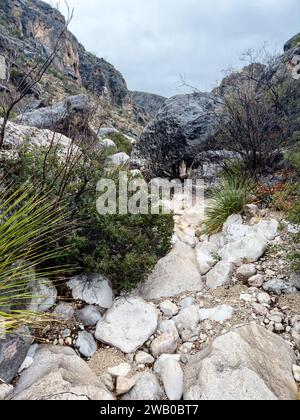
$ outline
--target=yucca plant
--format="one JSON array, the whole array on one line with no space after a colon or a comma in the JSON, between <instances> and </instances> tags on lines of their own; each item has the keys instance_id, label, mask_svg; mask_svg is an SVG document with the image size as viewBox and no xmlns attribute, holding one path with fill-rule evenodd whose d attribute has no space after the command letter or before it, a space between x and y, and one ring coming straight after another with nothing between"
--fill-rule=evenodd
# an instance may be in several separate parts
<instances>
[{"instance_id":1,"label":"yucca plant","mask_svg":"<svg viewBox=\"0 0 300 420\"><path fill-rule=\"evenodd\" d=\"M16 328L25 324L37 324L43 320L42 316L25 309L32 300L40 298L40 296L32 296L32 287L36 277L42 279L54 274L60 274L66 268L51 267L52 261L65 250L54 247L62 233L63 225L63 218L53 206L47 197L42 197L34 195L31 187L25 185L13 192L10 189L0 192L0 332L10 333Z\"/></svg>"},{"instance_id":2,"label":"yucca plant","mask_svg":"<svg viewBox=\"0 0 300 420\"><path fill-rule=\"evenodd\" d=\"M209 235L219 232L228 218L233 214L240 213L245 205L251 203L251 197L253 193L255 184L253 180L238 179L234 177L228 177L222 181L221 185L213 189L210 194L210 203L206 209L205 226L205 232Z\"/></svg>"}]
</instances>

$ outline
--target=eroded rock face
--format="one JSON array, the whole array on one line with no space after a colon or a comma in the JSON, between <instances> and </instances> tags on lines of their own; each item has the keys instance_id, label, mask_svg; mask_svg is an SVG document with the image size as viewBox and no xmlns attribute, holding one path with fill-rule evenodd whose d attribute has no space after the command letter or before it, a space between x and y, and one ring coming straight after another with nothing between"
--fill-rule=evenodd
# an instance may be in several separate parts
<instances>
[{"instance_id":1,"label":"eroded rock face","mask_svg":"<svg viewBox=\"0 0 300 420\"><path fill-rule=\"evenodd\" d=\"M185 373L185 385L184 396L185 400L297 400L297 387L292 374L292 369L295 359L293 351L285 341L261 327L252 324L234 330L216 339L209 348L192 357L187 365Z\"/></svg>"},{"instance_id":2,"label":"eroded rock face","mask_svg":"<svg viewBox=\"0 0 300 420\"><path fill-rule=\"evenodd\" d=\"M11 397L10 398L14 400L63 400L67 399L80 400L114 400L113 396L105 387L97 376L91 370L85 362L77 356L75 352L70 348L64 347L42 346L36 352L33 363L30 368L23 372Z\"/></svg>"},{"instance_id":3,"label":"eroded rock face","mask_svg":"<svg viewBox=\"0 0 300 420\"><path fill-rule=\"evenodd\" d=\"M107 311L103 319L98 322L95 336L97 340L107 344L118 348L125 353L132 353L139 349L152 335L156 331L158 322L158 314L154 305L146 303L143 299L134 297L125 297L115 301L111 309Z\"/></svg>"},{"instance_id":4,"label":"eroded rock face","mask_svg":"<svg viewBox=\"0 0 300 420\"><path fill-rule=\"evenodd\" d=\"M156 176L163 176L178 177L180 173L180 166L183 162L189 167L198 153L207 149L209 141L216 131L216 120L214 114L218 106L218 101L216 97L206 93L197 93L188 95L179 95L167 100L159 111L154 120L147 126L135 148L132 161L137 162L143 166L143 161L149 167Z\"/></svg>"}]
</instances>

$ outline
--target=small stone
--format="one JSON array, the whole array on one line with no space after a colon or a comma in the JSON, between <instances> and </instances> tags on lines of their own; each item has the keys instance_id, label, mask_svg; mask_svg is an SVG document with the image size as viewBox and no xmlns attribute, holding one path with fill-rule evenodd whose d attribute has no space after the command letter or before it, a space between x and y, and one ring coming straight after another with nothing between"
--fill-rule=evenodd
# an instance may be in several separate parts
<instances>
[{"instance_id":1,"label":"small stone","mask_svg":"<svg viewBox=\"0 0 300 420\"><path fill-rule=\"evenodd\" d=\"M123 395L127 393L134 387L136 383L136 379L135 377L131 378L127 378L123 376L119 376L118 378L117 376L116 387L116 395L119 396Z\"/></svg>"},{"instance_id":2,"label":"small stone","mask_svg":"<svg viewBox=\"0 0 300 420\"><path fill-rule=\"evenodd\" d=\"M71 337L67 337L64 342L64 344L66 344L68 346L72 346L73 342L72 343L72 338Z\"/></svg>"},{"instance_id":3,"label":"small stone","mask_svg":"<svg viewBox=\"0 0 300 420\"><path fill-rule=\"evenodd\" d=\"M101 314L97 308L92 305L88 305L83 308L79 310L77 310L75 315L77 320L82 324L85 326L90 326L92 327L96 325L102 318Z\"/></svg>"},{"instance_id":4,"label":"small stone","mask_svg":"<svg viewBox=\"0 0 300 420\"><path fill-rule=\"evenodd\" d=\"M276 323L275 326L275 331L277 332L281 332L285 331L285 330L284 326L280 323Z\"/></svg>"},{"instance_id":5,"label":"small stone","mask_svg":"<svg viewBox=\"0 0 300 420\"><path fill-rule=\"evenodd\" d=\"M175 304L168 300L160 304L160 309L163 314L167 317L172 317L178 314L179 310L179 308Z\"/></svg>"},{"instance_id":6,"label":"small stone","mask_svg":"<svg viewBox=\"0 0 300 420\"><path fill-rule=\"evenodd\" d=\"M263 275L259 275L259 274L252 277L248 280L248 283L250 287L260 288L263 284L265 279Z\"/></svg>"},{"instance_id":7,"label":"small stone","mask_svg":"<svg viewBox=\"0 0 300 420\"><path fill-rule=\"evenodd\" d=\"M85 331L81 331L80 333L79 331L77 342L76 340L76 345L79 351L84 357L89 358L90 358L96 353L97 349L97 345L93 335Z\"/></svg>"},{"instance_id":8,"label":"small stone","mask_svg":"<svg viewBox=\"0 0 300 420\"><path fill-rule=\"evenodd\" d=\"M257 297L258 302L263 305L269 305L271 304L271 300L270 296L266 293L262 292L263 293L259 293Z\"/></svg>"},{"instance_id":9,"label":"small stone","mask_svg":"<svg viewBox=\"0 0 300 420\"><path fill-rule=\"evenodd\" d=\"M254 311L256 315L262 316L266 316L268 313L268 309L264 306L260 304L255 303L254 302L252 306Z\"/></svg>"},{"instance_id":10,"label":"small stone","mask_svg":"<svg viewBox=\"0 0 300 420\"><path fill-rule=\"evenodd\" d=\"M181 308L184 309L185 309L194 305L195 305L196 302L194 298L190 297L186 297L188 298L184 298L181 302Z\"/></svg>"},{"instance_id":11,"label":"small stone","mask_svg":"<svg viewBox=\"0 0 300 420\"><path fill-rule=\"evenodd\" d=\"M284 281L279 279L275 279L267 282L263 285L263 289L267 292L273 293L277 295L286 294L292 294L297 292L297 289Z\"/></svg>"},{"instance_id":12,"label":"small stone","mask_svg":"<svg viewBox=\"0 0 300 420\"><path fill-rule=\"evenodd\" d=\"M295 380L300 383L300 366L294 365L293 366L293 372Z\"/></svg>"},{"instance_id":13,"label":"small stone","mask_svg":"<svg viewBox=\"0 0 300 420\"><path fill-rule=\"evenodd\" d=\"M109 368L108 371L109 374L114 377L124 376L125 377L129 374L131 370L131 366L127 363L123 363L119 365L114 367Z\"/></svg>"},{"instance_id":14,"label":"small stone","mask_svg":"<svg viewBox=\"0 0 300 420\"><path fill-rule=\"evenodd\" d=\"M257 205L251 204L247 204L249 205L245 205L243 211L246 217L251 218L258 216L259 212L259 209Z\"/></svg>"},{"instance_id":15,"label":"small stone","mask_svg":"<svg viewBox=\"0 0 300 420\"><path fill-rule=\"evenodd\" d=\"M282 314L275 311L272 311L269 316L269 320L275 323L279 324L281 323L283 319L283 315Z\"/></svg>"},{"instance_id":16,"label":"small stone","mask_svg":"<svg viewBox=\"0 0 300 420\"><path fill-rule=\"evenodd\" d=\"M243 293L240 296L240 300L247 303L251 303L253 300L253 299L252 295Z\"/></svg>"},{"instance_id":17,"label":"small stone","mask_svg":"<svg viewBox=\"0 0 300 420\"><path fill-rule=\"evenodd\" d=\"M154 340L151 345L151 352L154 357L158 357L163 354L172 354L176 351L178 340L178 336L174 336L172 333L166 332L161 335Z\"/></svg>"},{"instance_id":18,"label":"small stone","mask_svg":"<svg viewBox=\"0 0 300 420\"><path fill-rule=\"evenodd\" d=\"M137 353L135 357L135 360L138 365L150 365L154 363L155 359L149 354L145 352L141 351Z\"/></svg>"},{"instance_id":19,"label":"small stone","mask_svg":"<svg viewBox=\"0 0 300 420\"><path fill-rule=\"evenodd\" d=\"M243 282L245 283L252 277L256 274L256 268L254 264L245 264L238 268L238 269L236 273L236 276L238 280Z\"/></svg>"},{"instance_id":20,"label":"small stone","mask_svg":"<svg viewBox=\"0 0 300 420\"><path fill-rule=\"evenodd\" d=\"M206 277L206 284L208 288L213 289L223 286L231 282L234 268L233 264L231 262L221 261L210 271L209 272Z\"/></svg>"},{"instance_id":21,"label":"small stone","mask_svg":"<svg viewBox=\"0 0 300 420\"><path fill-rule=\"evenodd\" d=\"M169 400L174 401L181 400L183 393L183 384L184 380L183 376L183 372L179 362L171 358L167 358L164 362L161 362L161 376L162 380L167 396Z\"/></svg>"},{"instance_id":22,"label":"small stone","mask_svg":"<svg viewBox=\"0 0 300 420\"><path fill-rule=\"evenodd\" d=\"M53 313L57 318L63 320L67 321L71 321L74 315L74 310L71 304L70 304L63 302L56 306L56 307Z\"/></svg>"},{"instance_id":23,"label":"small stone","mask_svg":"<svg viewBox=\"0 0 300 420\"><path fill-rule=\"evenodd\" d=\"M67 338L71 336L71 331L70 329L66 329L62 331L61 330L61 335L63 338Z\"/></svg>"}]
</instances>

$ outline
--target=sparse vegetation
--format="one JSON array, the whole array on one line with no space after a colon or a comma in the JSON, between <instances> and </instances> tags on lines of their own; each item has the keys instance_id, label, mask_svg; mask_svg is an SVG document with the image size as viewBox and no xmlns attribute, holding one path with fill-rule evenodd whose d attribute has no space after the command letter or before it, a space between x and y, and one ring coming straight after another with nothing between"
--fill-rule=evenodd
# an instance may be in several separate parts
<instances>
[{"instance_id":1,"label":"sparse vegetation","mask_svg":"<svg viewBox=\"0 0 300 420\"><path fill-rule=\"evenodd\" d=\"M230 215L240 213L245 205L251 203L255 184L250 180L239 179L232 177L227 179L223 179L219 187L213 189L210 194L211 203L208 207L206 211L205 232L210 235L219 232Z\"/></svg>"}]
</instances>

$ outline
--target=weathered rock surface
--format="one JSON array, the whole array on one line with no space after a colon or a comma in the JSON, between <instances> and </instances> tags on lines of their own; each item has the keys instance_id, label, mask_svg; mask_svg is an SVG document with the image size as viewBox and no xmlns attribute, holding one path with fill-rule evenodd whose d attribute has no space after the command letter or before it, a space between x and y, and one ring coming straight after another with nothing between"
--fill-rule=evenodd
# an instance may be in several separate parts
<instances>
[{"instance_id":1,"label":"weathered rock surface","mask_svg":"<svg viewBox=\"0 0 300 420\"><path fill-rule=\"evenodd\" d=\"M88 305L83 308L79 310L77 310L75 315L77 320L82 324L85 326L95 326L102 317L100 312L99 311L95 306L91 305Z\"/></svg>"},{"instance_id":2,"label":"weathered rock surface","mask_svg":"<svg viewBox=\"0 0 300 420\"><path fill-rule=\"evenodd\" d=\"M68 321L72 320L72 319L74 315L74 309L72 305L64 302L63 302L56 306L56 307L53 312L53 313L58 319Z\"/></svg>"},{"instance_id":3,"label":"weathered rock surface","mask_svg":"<svg viewBox=\"0 0 300 420\"><path fill-rule=\"evenodd\" d=\"M114 302L112 308L107 311L102 320L98 322L95 337L98 340L118 348L125 353L130 353L134 352L146 342L157 329L158 319L158 314L155 307L151 304L147 303L142 299L137 297L124 297Z\"/></svg>"},{"instance_id":4,"label":"weathered rock surface","mask_svg":"<svg viewBox=\"0 0 300 420\"><path fill-rule=\"evenodd\" d=\"M172 354L176 352L178 341L178 335L175 335L171 332L166 332L154 339L151 345L151 352L154 357L158 357L163 354Z\"/></svg>"},{"instance_id":5,"label":"weathered rock surface","mask_svg":"<svg viewBox=\"0 0 300 420\"><path fill-rule=\"evenodd\" d=\"M223 322L230 319L232 317L234 310L230 305L222 305L215 308L207 309L200 309L199 311L200 317L200 321L209 320L217 322Z\"/></svg>"},{"instance_id":6,"label":"weathered rock surface","mask_svg":"<svg viewBox=\"0 0 300 420\"><path fill-rule=\"evenodd\" d=\"M78 335L78 338L76 342L76 345L80 353L80 354L86 358L90 358L96 353L97 349L97 345L94 339L93 335L85 331L80 331Z\"/></svg>"},{"instance_id":7,"label":"weathered rock surface","mask_svg":"<svg viewBox=\"0 0 300 420\"><path fill-rule=\"evenodd\" d=\"M274 279L267 282L263 285L263 289L267 292L276 294L276 295L297 293L297 289L295 287L288 283L280 279Z\"/></svg>"},{"instance_id":8,"label":"weathered rock surface","mask_svg":"<svg viewBox=\"0 0 300 420\"><path fill-rule=\"evenodd\" d=\"M70 348L65 347L41 346L37 351L35 355L34 362L31 367L23 372L11 397L14 400L63 400L67 399L80 400L114 400L113 396L105 387L97 376L93 373L85 362L77 356L75 352Z\"/></svg>"},{"instance_id":9,"label":"weathered rock surface","mask_svg":"<svg viewBox=\"0 0 300 420\"><path fill-rule=\"evenodd\" d=\"M90 135L88 124L89 116L91 114L93 107L91 100L88 96L84 95L70 96L62 102L55 104L51 107L41 108L28 113L23 114L17 118L17 123L41 129L48 129L62 134L72 138L78 133Z\"/></svg>"},{"instance_id":10,"label":"weathered rock surface","mask_svg":"<svg viewBox=\"0 0 300 420\"><path fill-rule=\"evenodd\" d=\"M160 365L160 373L165 390L168 399L172 401L181 400L183 392L183 372L179 362L171 358L166 358L165 360L161 360Z\"/></svg>"},{"instance_id":11,"label":"weathered rock surface","mask_svg":"<svg viewBox=\"0 0 300 420\"><path fill-rule=\"evenodd\" d=\"M133 99L134 104L146 112L146 114L147 114L153 118L166 101L166 98L158 95L149 93L136 91L133 91L130 93Z\"/></svg>"},{"instance_id":12,"label":"weathered rock surface","mask_svg":"<svg viewBox=\"0 0 300 420\"><path fill-rule=\"evenodd\" d=\"M206 284L208 288L213 289L223 286L229 283L230 283L233 274L234 268L233 264L231 262L221 261L207 274L206 279Z\"/></svg>"},{"instance_id":13,"label":"weathered rock surface","mask_svg":"<svg viewBox=\"0 0 300 420\"><path fill-rule=\"evenodd\" d=\"M57 291L55 287L49 280L45 279L36 279L33 287L31 293L33 297L28 309L31 311L39 313L42 312L46 312L54 306L57 298Z\"/></svg>"},{"instance_id":14,"label":"weathered rock surface","mask_svg":"<svg viewBox=\"0 0 300 420\"><path fill-rule=\"evenodd\" d=\"M5 384L0 383L0 401L3 400L4 400L12 393L14 389L13 386Z\"/></svg>"},{"instance_id":15,"label":"weathered rock surface","mask_svg":"<svg viewBox=\"0 0 300 420\"><path fill-rule=\"evenodd\" d=\"M14 378L26 357L28 351L32 341L32 339L28 330L26 330L17 334L12 335L0 340L0 379L9 384Z\"/></svg>"},{"instance_id":16,"label":"weathered rock surface","mask_svg":"<svg viewBox=\"0 0 300 420\"><path fill-rule=\"evenodd\" d=\"M133 156L133 160L140 163L145 162L149 165L156 176L168 176L176 178L180 172L180 165L183 161L189 167L198 153L208 148L208 143L211 137L215 134L216 128L216 121L214 112L219 104L216 97L206 93L194 93L196 94L179 95L167 100L159 111L155 118L146 128L143 133L139 142L136 146Z\"/></svg>"},{"instance_id":17,"label":"weathered rock surface","mask_svg":"<svg viewBox=\"0 0 300 420\"><path fill-rule=\"evenodd\" d=\"M111 307L113 303L114 295L112 288L108 279L101 275L97 274L94 274L89 276L83 275L75 276L68 282L68 286L72 292L73 299L77 300L81 300L91 305L95 304L99 306L100 308L107 309Z\"/></svg>"},{"instance_id":18,"label":"weathered rock surface","mask_svg":"<svg viewBox=\"0 0 300 420\"><path fill-rule=\"evenodd\" d=\"M297 400L297 388L292 373L292 367L295 361L295 357L293 351L285 341L261 327L254 324L236 329L216 339L209 348L191 358L185 370L185 379L184 396L185 400Z\"/></svg>"},{"instance_id":19,"label":"weathered rock surface","mask_svg":"<svg viewBox=\"0 0 300 420\"><path fill-rule=\"evenodd\" d=\"M137 292L146 300L163 298L164 297L172 297L185 292L197 292L202 290L204 286L198 270L197 263L194 252L189 246L181 242L178 242L167 256L160 260L147 280L139 288Z\"/></svg>"}]
</instances>

